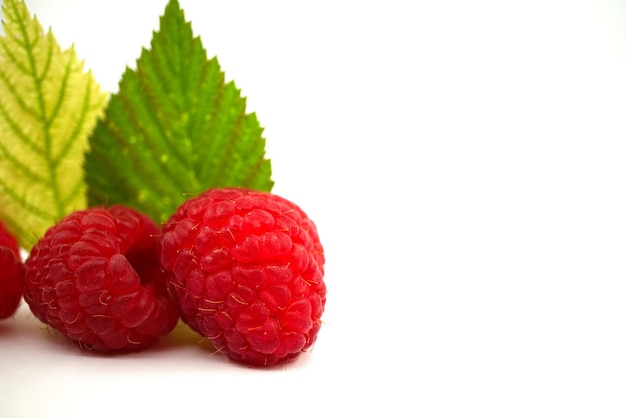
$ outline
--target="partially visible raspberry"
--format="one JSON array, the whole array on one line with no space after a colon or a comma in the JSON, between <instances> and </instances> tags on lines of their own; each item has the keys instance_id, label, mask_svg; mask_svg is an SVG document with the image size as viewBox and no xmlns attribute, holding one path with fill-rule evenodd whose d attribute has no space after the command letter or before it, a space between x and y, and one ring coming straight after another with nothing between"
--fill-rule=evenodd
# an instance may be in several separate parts
<instances>
[{"instance_id":1,"label":"partially visible raspberry","mask_svg":"<svg viewBox=\"0 0 626 418\"><path fill-rule=\"evenodd\" d=\"M300 208L291 202L274 194L238 189L211 189L183 204L164 226L163 230L161 262L168 274L168 288L180 305L182 319L193 329L212 341L217 351L224 352L233 360L258 365L272 365L295 357L312 346L317 337L326 300L326 289L324 281L324 254L315 225Z\"/></svg>"},{"instance_id":2,"label":"partially visible raspberry","mask_svg":"<svg viewBox=\"0 0 626 418\"><path fill-rule=\"evenodd\" d=\"M14 314L18 307L22 297L22 291L24 272L24 268L16 239L6 230L4 224L0 223L0 319L7 318Z\"/></svg>"},{"instance_id":3,"label":"partially visible raspberry","mask_svg":"<svg viewBox=\"0 0 626 418\"><path fill-rule=\"evenodd\" d=\"M93 208L72 213L47 231L43 238L35 245L25 263L26 268L24 297L35 316L84 348L105 352L141 351L172 330L178 319L176 307L168 296L158 258L158 228L148 217L132 209L121 206L114 206L110 208Z\"/></svg>"}]
</instances>

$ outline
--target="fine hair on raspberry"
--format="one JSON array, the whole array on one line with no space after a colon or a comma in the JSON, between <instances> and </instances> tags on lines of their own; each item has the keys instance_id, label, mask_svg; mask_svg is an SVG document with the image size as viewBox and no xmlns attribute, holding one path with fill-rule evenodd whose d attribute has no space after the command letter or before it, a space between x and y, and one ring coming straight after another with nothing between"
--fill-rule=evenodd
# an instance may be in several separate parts
<instances>
[{"instance_id":1,"label":"fine hair on raspberry","mask_svg":"<svg viewBox=\"0 0 626 418\"><path fill-rule=\"evenodd\" d=\"M297 205L275 194L236 188L209 190L183 203L163 227L161 262L168 276L167 285L179 306L182 320L193 329L211 341L218 352L226 353L231 359L253 365L268 366L294 358L314 344L321 326L321 318L326 300L326 286L324 282L324 253L315 225Z\"/></svg>"},{"instance_id":2,"label":"fine hair on raspberry","mask_svg":"<svg viewBox=\"0 0 626 418\"><path fill-rule=\"evenodd\" d=\"M83 348L110 353L143 350L173 329L178 319L177 309L167 294L163 273L159 265L158 246L160 231L154 222L136 210L121 205L108 208L92 208L72 213L48 230L33 248L25 263L24 298L35 316Z\"/></svg>"}]
</instances>

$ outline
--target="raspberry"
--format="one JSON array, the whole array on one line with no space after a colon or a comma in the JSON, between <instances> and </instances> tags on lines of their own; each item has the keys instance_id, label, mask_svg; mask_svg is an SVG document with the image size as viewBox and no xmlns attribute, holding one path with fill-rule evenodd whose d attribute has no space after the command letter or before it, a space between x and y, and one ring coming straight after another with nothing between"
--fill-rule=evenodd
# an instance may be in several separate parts
<instances>
[{"instance_id":1,"label":"raspberry","mask_svg":"<svg viewBox=\"0 0 626 418\"><path fill-rule=\"evenodd\" d=\"M121 206L113 206L109 208L92 208L72 213L47 231L43 238L35 245L25 263L26 268L24 298L35 316L84 348L105 352L122 352L142 350L172 330L178 319L177 309L168 295L158 257L158 228L148 217L132 209Z\"/></svg>"},{"instance_id":2,"label":"raspberry","mask_svg":"<svg viewBox=\"0 0 626 418\"><path fill-rule=\"evenodd\" d=\"M179 304L182 320L213 343L218 352L225 352L233 360L255 365L272 365L293 358L313 345L321 325L321 318L326 300L326 288L323 280L324 268L324 255L315 225L300 208L291 202L274 194L231 188L227 189L211 189L183 203L163 227L161 262L168 275L168 288Z\"/></svg>"},{"instance_id":3,"label":"raspberry","mask_svg":"<svg viewBox=\"0 0 626 418\"><path fill-rule=\"evenodd\" d=\"M4 225L0 222L0 319L7 318L14 314L18 307L22 297L22 290L24 274L24 266L20 256L19 249L16 239L6 230Z\"/></svg>"}]
</instances>

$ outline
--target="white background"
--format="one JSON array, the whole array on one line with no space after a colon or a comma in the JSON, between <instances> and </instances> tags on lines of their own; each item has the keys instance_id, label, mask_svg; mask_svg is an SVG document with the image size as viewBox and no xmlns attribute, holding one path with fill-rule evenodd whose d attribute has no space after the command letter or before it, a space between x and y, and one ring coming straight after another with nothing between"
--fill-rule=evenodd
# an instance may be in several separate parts
<instances>
[{"instance_id":1,"label":"white background","mask_svg":"<svg viewBox=\"0 0 626 418\"><path fill-rule=\"evenodd\" d=\"M328 303L317 345L295 363L270 370L251 369L232 363L182 328L144 353L109 358L84 353L51 334L23 306L15 318L0 323L0 417L291 416L484 417L626 417L626 57L626 4L610 0L446 1L180 1L196 33L201 35L209 56L217 55L228 79L234 79L265 128L268 155L272 160L276 192L298 203L317 223L327 256ZM125 1L31 0L26 2L47 29L50 25L64 48L73 44L106 91L115 91L125 65L133 66L142 46L147 46L167 1Z\"/></svg>"}]
</instances>

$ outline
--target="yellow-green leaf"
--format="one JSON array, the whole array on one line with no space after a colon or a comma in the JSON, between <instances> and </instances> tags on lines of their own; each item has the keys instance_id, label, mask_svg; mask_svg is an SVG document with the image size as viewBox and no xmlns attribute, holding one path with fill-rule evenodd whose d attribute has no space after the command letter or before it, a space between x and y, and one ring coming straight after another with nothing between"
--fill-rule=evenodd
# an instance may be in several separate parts
<instances>
[{"instance_id":1,"label":"yellow-green leaf","mask_svg":"<svg viewBox=\"0 0 626 418\"><path fill-rule=\"evenodd\" d=\"M4 36L0 37L0 218L17 237L23 247L28 251L49 227L72 211L86 207L86 189L82 167L89 137L107 102L107 95L102 93L91 72L86 72L73 47L63 50L58 44L51 31L44 32L36 18L32 17L22 0L5 0L3 6Z\"/></svg>"}]
</instances>

